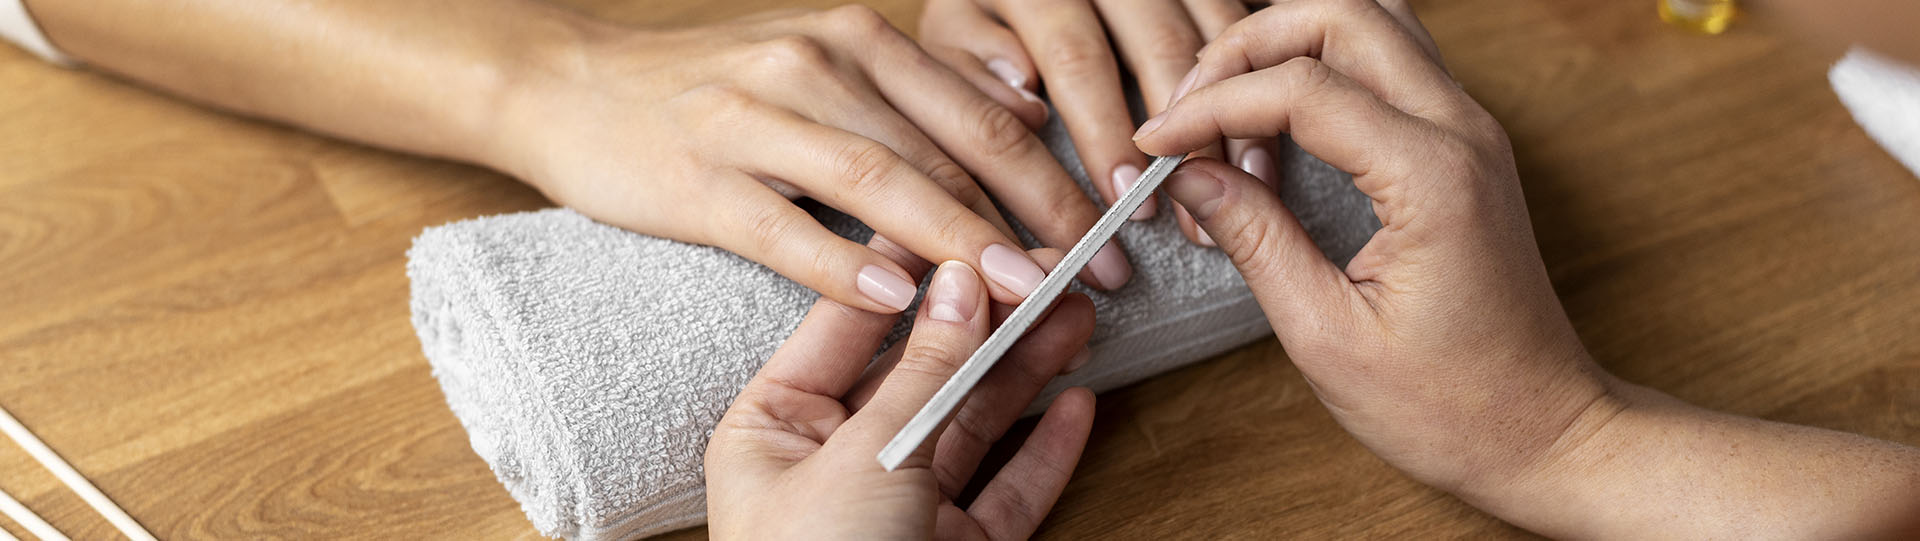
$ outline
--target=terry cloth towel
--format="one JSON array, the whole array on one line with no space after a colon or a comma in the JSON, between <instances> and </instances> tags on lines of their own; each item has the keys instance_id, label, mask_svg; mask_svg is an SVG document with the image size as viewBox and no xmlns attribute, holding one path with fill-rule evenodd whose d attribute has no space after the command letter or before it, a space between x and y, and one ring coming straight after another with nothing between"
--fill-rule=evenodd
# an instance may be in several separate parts
<instances>
[{"instance_id":1,"label":"terry cloth towel","mask_svg":"<svg viewBox=\"0 0 1920 541\"><path fill-rule=\"evenodd\" d=\"M452 410L468 431L473 446L543 534L583 540L630 539L704 523L703 451L712 428L741 388L794 328L817 295L759 265L725 251L645 236L602 224L569 210L554 209L463 221L428 229L416 238L409 254L413 323ZM1119 231L1137 272L1123 289L1110 295L1076 286L1096 303L1097 322L1088 365L1047 388L1030 414L1069 384L1106 391L1212 356L1271 334L1270 328L1243 282L1222 252L1188 243L1165 208L1154 221L1127 224ZM1329 257L1344 264L1379 227L1367 197L1352 186L1350 178L1286 143L1278 159L1282 195ZM1042 134L1085 189L1087 182L1056 117ZM856 221L832 210L814 209L817 217L846 237L862 242L871 234Z\"/></svg>"},{"instance_id":2,"label":"terry cloth towel","mask_svg":"<svg viewBox=\"0 0 1920 541\"><path fill-rule=\"evenodd\" d=\"M1920 176L1920 70L1876 54L1857 46L1830 69L1829 77L1836 94L1867 133L1913 173Z\"/></svg>"}]
</instances>

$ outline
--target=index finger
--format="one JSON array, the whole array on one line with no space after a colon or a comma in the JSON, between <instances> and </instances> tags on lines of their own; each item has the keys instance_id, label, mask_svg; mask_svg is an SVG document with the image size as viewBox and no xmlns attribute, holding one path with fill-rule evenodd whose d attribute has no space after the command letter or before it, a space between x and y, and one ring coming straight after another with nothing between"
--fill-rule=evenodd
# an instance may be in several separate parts
<instances>
[{"instance_id":1,"label":"index finger","mask_svg":"<svg viewBox=\"0 0 1920 541\"><path fill-rule=\"evenodd\" d=\"M1384 101L1404 111L1420 116L1457 104L1462 93L1451 78L1418 42L1417 36L1374 0L1299 0L1274 4L1232 26L1201 50L1193 87L1197 88L1244 73L1278 65L1299 57L1314 57L1370 89Z\"/></svg>"}]
</instances>

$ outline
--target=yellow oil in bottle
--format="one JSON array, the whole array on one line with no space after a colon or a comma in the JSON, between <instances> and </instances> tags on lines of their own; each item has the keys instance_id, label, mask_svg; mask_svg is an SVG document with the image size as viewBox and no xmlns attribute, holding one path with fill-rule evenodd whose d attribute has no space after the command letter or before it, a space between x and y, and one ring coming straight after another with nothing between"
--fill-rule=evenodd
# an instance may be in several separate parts
<instances>
[{"instance_id":1,"label":"yellow oil in bottle","mask_svg":"<svg viewBox=\"0 0 1920 541\"><path fill-rule=\"evenodd\" d=\"M1657 0L1659 17L1667 23L1689 30L1706 34L1719 34L1725 31L1737 14L1735 0Z\"/></svg>"}]
</instances>

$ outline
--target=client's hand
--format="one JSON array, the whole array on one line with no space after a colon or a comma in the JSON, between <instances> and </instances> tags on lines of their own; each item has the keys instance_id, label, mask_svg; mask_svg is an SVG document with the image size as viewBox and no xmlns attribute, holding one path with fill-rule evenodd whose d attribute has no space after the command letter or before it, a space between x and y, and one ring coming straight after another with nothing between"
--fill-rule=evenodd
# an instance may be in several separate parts
<instances>
[{"instance_id":1,"label":"client's hand","mask_svg":"<svg viewBox=\"0 0 1920 541\"><path fill-rule=\"evenodd\" d=\"M1417 19L1398 18L1370 0L1303 0L1270 6L1229 29L1202 52L1194 89L1164 114L1145 123L1138 136L1140 148L1155 154L1176 154L1205 146L1220 137L1263 137L1287 132L1304 150L1347 172L1371 199L1383 226L1343 271L1327 260L1276 196L1258 180L1214 160L1190 160L1168 182L1167 192L1194 213L1244 274L1289 355L1336 419L1374 452L1418 479L1472 498L1484 485L1501 483L1541 459L1577 416L1606 392L1557 301L1535 245L1508 142L1499 124L1458 86L1421 42Z\"/></svg>"},{"instance_id":2,"label":"client's hand","mask_svg":"<svg viewBox=\"0 0 1920 541\"><path fill-rule=\"evenodd\" d=\"M1128 140L1134 128L1121 80L1122 67L1135 78L1148 115L1156 115L1192 87L1196 52L1231 25L1248 16L1250 4L1269 3L1230 0L928 0L920 25L921 39L930 53L959 70L988 70L1001 79L981 88L1010 107L1026 107L1043 83L1074 142L1082 162L1101 195L1111 202L1136 181L1148 159ZM1278 182L1275 158L1278 147L1271 137L1230 139L1195 150L1197 156L1223 158L1274 186ZM1196 244L1214 245L1204 230L1196 227L1184 207L1173 207L1183 233ZM1390 11L1412 20L1403 0L1384 0ZM1154 216L1156 201L1151 198L1133 218L1146 219ZM1018 90L1017 97L1001 91L1010 87Z\"/></svg>"},{"instance_id":3,"label":"client's hand","mask_svg":"<svg viewBox=\"0 0 1920 541\"><path fill-rule=\"evenodd\" d=\"M938 267L910 337L869 367L869 361L896 317L869 313L823 298L744 390L716 428L706 453L709 525L716 539L897 539L937 537L951 539L1023 539L1029 537L1066 485L1088 436L1094 410L1092 393L1078 387L1059 395L1020 450L964 510L954 503L982 458L1052 377L1066 369L1092 332L1092 304L1084 295L1069 295L983 379L954 417L899 469L883 471L875 455L988 336L992 315L981 278L964 263L950 261Z\"/></svg>"},{"instance_id":4,"label":"client's hand","mask_svg":"<svg viewBox=\"0 0 1920 541\"><path fill-rule=\"evenodd\" d=\"M843 304L872 312L898 312L910 303L915 287L901 268L870 249L832 234L790 201L805 196L847 212L928 261L960 260L984 272L992 299L1016 303L1043 277L986 193L990 193L1049 247L1067 249L1094 223L1100 212L1027 126L1044 121L1044 106L1019 102L1013 89L969 82L995 80L984 69L951 71L869 8L852 6L829 11L767 14L736 22L678 30L642 31L581 23L573 46L542 56L546 70L520 76L500 108L503 126L484 160L533 184L554 199L602 221L643 233L723 248L759 262ZM1116 288L1129 281L1132 271L1116 243L1099 254L1082 278L1095 287Z\"/></svg>"}]
</instances>

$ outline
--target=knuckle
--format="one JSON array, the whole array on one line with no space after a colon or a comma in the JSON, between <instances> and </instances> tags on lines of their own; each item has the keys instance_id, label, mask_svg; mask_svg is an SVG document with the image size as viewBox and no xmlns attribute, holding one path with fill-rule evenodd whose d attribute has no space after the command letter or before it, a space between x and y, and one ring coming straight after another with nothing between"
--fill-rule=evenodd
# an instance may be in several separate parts
<instances>
[{"instance_id":1,"label":"knuckle","mask_svg":"<svg viewBox=\"0 0 1920 541\"><path fill-rule=\"evenodd\" d=\"M985 447L998 439L999 434L988 426L984 425L979 415L956 415L950 428L958 429L963 437L973 442L980 447Z\"/></svg>"},{"instance_id":2,"label":"knuckle","mask_svg":"<svg viewBox=\"0 0 1920 541\"><path fill-rule=\"evenodd\" d=\"M835 29L869 37L884 35L897 32L882 14L870 6L859 4L849 4L826 11L826 16Z\"/></svg>"},{"instance_id":3,"label":"knuckle","mask_svg":"<svg viewBox=\"0 0 1920 541\"><path fill-rule=\"evenodd\" d=\"M1140 53L1151 62L1184 64L1192 61L1195 53L1199 50L1202 44L1198 35L1194 32L1172 26L1158 26L1144 31L1144 35L1139 36L1140 43L1147 48Z\"/></svg>"},{"instance_id":4,"label":"knuckle","mask_svg":"<svg viewBox=\"0 0 1920 541\"><path fill-rule=\"evenodd\" d=\"M970 138L974 147L981 150L987 157L1001 159L1022 155L1026 145L1037 141L1030 139L1031 135L1023 122L1009 111L983 98L979 113L974 115L973 130Z\"/></svg>"},{"instance_id":5,"label":"knuckle","mask_svg":"<svg viewBox=\"0 0 1920 541\"><path fill-rule=\"evenodd\" d=\"M875 198L886 190L891 179L898 159L886 146L870 141L844 148L834 159L834 170L841 174L840 192L845 198L860 200Z\"/></svg>"},{"instance_id":6,"label":"knuckle","mask_svg":"<svg viewBox=\"0 0 1920 541\"><path fill-rule=\"evenodd\" d=\"M756 254L763 256L772 253L784 244L795 224L780 207L767 205L751 207L745 210L741 220L748 234L748 247Z\"/></svg>"},{"instance_id":7,"label":"knuckle","mask_svg":"<svg viewBox=\"0 0 1920 541\"><path fill-rule=\"evenodd\" d=\"M1290 86L1310 92L1316 92L1330 86L1336 74L1333 69L1317 59L1310 57L1297 57L1283 63L1281 67L1284 79Z\"/></svg>"},{"instance_id":8,"label":"knuckle","mask_svg":"<svg viewBox=\"0 0 1920 541\"><path fill-rule=\"evenodd\" d=\"M1092 43L1084 39L1072 38L1063 38L1047 47L1041 54L1059 73L1069 78L1116 68L1105 44Z\"/></svg>"},{"instance_id":9,"label":"knuckle","mask_svg":"<svg viewBox=\"0 0 1920 541\"><path fill-rule=\"evenodd\" d=\"M937 379L944 379L951 376L958 368L962 361L961 356L956 354L957 349L948 344L930 343L930 340L914 340L910 338L909 343L902 352L902 357L895 369L924 374Z\"/></svg>"},{"instance_id":10,"label":"knuckle","mask_svg":"<svg viewBox=\"0 0 1920 541\"><path fill-rule=\"evenodd\" d=\"M750 94L733 86L714 84L696 86L670 98L669 109L688 116L688 125L739 124L758 107L757 102Z\"/></svg>"},{"instance_id":11,"label":"knuckle","mask_svg":"<svg viewBox=\"0 0 1920 541\"><path fill-rule=\"evenodd\" d=\"M973 221L983 221L983 219L963 209L956 209L949 212L944 212L934 218L930 224L940 246L954 247L963 245L962 240L966 238L969 232L974 230Z\"/></svg>"},{"instance_id":12,"label":"knuckle","mask_svg":"<svg viewBox=\"0 0 1920 541\"><path fill-rule=\"evenodd\" d=\"M1099 216L1087 196L1077 186L1062 185L1057 188L1057 192L1048 196L1042 210L1045 216L1078 230L1090 229ZM1045 227L1037 223L1035 227Z\"/></svg>"},{"instance_id":13,"label":"knuckle","mask_svg":"<svg viewBox=\"0 0 1920 541\"><path fill-rule=\"evenodd\" d=\"M928 175L944 188L955 200L965 206L971 207L985 200L986 194L971 178L962 167L949 160L942 160L929 168Z\"/></svg>"},{"instance_id":14,"label":"knuckle","mask_svg":"<svg viewBox=\"0 0 1920 541\"><path fill-rule=\"evenodd\" d=\"M755 62L765 69L776 71L821 70L830 66L831 62L827 48L811 37L799 35L785 35L757 43L753 47L752 55Z\"/></svg>"},{"instance_id":15,"label":"knuckle","mask_svg":"<svg viewBox=\"0 0 1920 541\"><path fill-rule=\"evenodd\" d=\"M1278 248L1278 233L1268 224L1257 221L1243 224L1229 236L1235 249L1227 251L1234 266L1247 276L1271 276L1281 255L1275 252Z\"/></svg>"}]
</instances>

